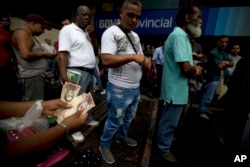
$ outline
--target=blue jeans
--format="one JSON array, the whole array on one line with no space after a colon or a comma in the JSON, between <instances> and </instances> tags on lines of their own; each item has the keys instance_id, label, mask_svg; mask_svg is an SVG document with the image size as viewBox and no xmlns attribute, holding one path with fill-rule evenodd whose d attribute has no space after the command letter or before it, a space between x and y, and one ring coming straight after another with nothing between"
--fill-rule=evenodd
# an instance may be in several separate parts
<instances>
[{"instance_id":1,"label":"blue jeans","mask_svg":"<svg viewBox=\"0 0 250 167\"><path fill-rule=\"evenodd\" d=\"M213 81L211 82L206 82L204 86L204 92L201 99L200 104L198 108L198 112L200 113L204 113L207 112L207 111L211 104L212 103L215 91L219 83L219 81Z\"/></svg>"},{"instance_id":2,"label":"blue jeans","mask_svg":"<svg viewBox=\"0 0 250 167\"><path fill-rule=\"evenodd\" d=\"M128 129L133 119L135 118L138 105L140 98L140 89L138 88L132 89L124 88L117 86L114 85L108 82L106 88L106 97L108 112L108 116L105 123L103 131L103 133L100 138L100 143L101 147L105 148L109 148L111 145L113 137L116 133L116 138L121 141L128 137L127 136Z\"/></svg>"},{"instance_id":3,"label":"blue jeans","mask_svg":"<svg viewBox=\"0 0 250 167\"><path fill-rule=\"evenodd\" d=\"M93 73L85 72L87 71L82 71L80 70L82 75L81 80L80 78L79 84L81 87L79 92L78 95L81 95L83 93L88 93L90 92L93 97L93 92L94 88L93 83ZM93 120L93 116L92 114L93 110L92 109L88 111L88 116L87 123L91 122Z\"/></svg>"},{"instance_id":4,"label":"blue jeans","mask_svg":"<svg viewBox=\"0 0 250 167\"><path fill-rule=\"evenodd\" d=\"M159 150L163 153L169 152L172 142L172 138L173 140L175 130L177 126L183 110L185 105L176 105L165 102L161 115L158 130L157 139L157 143Z\"/></svg>"},{"instance_id":5,"label":"blue jeans","mask_svg":"<svg viewBox=\"0 0 250 167\"><path fill-rule=\"evenodd\" d=\"M102 83L99 72L98 73L99 68L95 67L94 71L94 75L96 79L96 81L100 91L101 92L104 90L102 84Z\"/></svg>"}]
</instances>

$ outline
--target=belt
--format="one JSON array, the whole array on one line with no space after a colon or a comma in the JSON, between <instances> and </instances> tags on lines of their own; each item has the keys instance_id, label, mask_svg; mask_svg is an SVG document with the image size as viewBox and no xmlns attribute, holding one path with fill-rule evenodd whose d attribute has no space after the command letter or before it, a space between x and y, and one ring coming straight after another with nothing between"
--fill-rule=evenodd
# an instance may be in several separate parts
<instances>
[{"instance_id":1,"label":"belt","mask_svg":"<svg viewBox=\"0 0 250 167\"><path fill-rule=\"evenodd\" d=\"M94 71L94 69L91 69L83 67L69 67L71 68L75 68L80 70L83 71L90 73L93 73Z\"/></svg>"}]
</instances>

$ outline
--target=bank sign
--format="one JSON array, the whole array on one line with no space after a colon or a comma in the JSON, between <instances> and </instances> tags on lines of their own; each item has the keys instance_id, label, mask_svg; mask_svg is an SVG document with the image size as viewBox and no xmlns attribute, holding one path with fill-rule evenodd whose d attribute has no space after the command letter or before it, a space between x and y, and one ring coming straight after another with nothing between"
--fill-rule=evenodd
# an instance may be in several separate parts
<instances>
[{"instance_id":1,"label":"bank sign","mask_svg":"<svg viewBox=\"0 0 250 167\"><path fill-rule=\"evenodd\" d=\"M250 36L250 26L249 21L250 11L250 7L223 7L221 8L201 8L203 24L202 25L203 35L211 36L218 35L223 35L221 34L232 36ZM173 28L176 26L175 19L177 13L179 9L168 9L164 10L150 10L142 11L142 15L135 31L139 34L148 35L167 35L172 32ZM96 14L94 19L95 21L94 26L95 24L95 32L100 35L107 28L112 25L117 24L120 22L119 12L107 12L109 13Z\"/></svg>"}]
</instances>

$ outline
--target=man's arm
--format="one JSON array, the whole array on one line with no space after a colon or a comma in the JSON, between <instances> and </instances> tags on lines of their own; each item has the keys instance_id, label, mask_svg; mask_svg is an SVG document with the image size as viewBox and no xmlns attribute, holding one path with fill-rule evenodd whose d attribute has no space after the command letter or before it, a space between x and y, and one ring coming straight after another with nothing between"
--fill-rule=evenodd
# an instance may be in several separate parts
<instances>
[{"instance_id":1,"label":"man's arm","mask_svg":"<svg viewBox=\"0 0 250 167\"><path fill-rule=\"evenodd\" d=\"M123 65L133 61L137 63L143 67L144 68L149 69L151 66L151 60L147 57L141 54L131 54L120 56L122 55L115 55L103 53L102 55L101 53L102 62L106 67L110 67L112 68L119 67Z\"/></svg>"},{"instance_id":2,"label":"man's arm","mask_svg":"<svg viewBox=\"0 0 250 167\"><path fill-rule=\"evenodd\" d=\"M188 62L182 62L180 63L179 63L181 67L181 69L184 75L188 77L189 78L191 78L196 77L201 75L202 67L198 65L196 66L189 65L191 64Z\"/></svg>"},{"instance_id":3,"label":"man's arm","mask_svg":"<svg viewBox=\"0 0 250 167\"><path fill-rule=\"evenodd\" d=\"M12 117L23 117L28 110L34 103L34 101L20 102L14 102L4 101L0 101L0 119L4 119ZM59 99L55 99L53 100L43 101L42 103L43 109L42 114L51 115L53 115L55 111L59 108L69 108L72 106L70 105L69 105L65 102L64 102Z\"/></svg>"},{"instance_id":4,"label":"man's arm","mask_svg":"<svg viewBox=\"0 0 250 167\"><path fill-rule=\"evenodd\" d=\"M66 51L60 51L59 53L58 51L57 61L56 59L58 67L60 74L61 78L63 81L64 82L72 82L68 79L67 74L68 57L69 53Z\"/></svg>"},{"instance_id":5,"label":"man's arm","mask_svg":"<svg viewBox=\"0 0 250 167\"><path fill-rule=\"evenodd\" d=\"M28 60L33 59L35 59L43 57L48 58L52 58L56 56L48 52L32 52L32 48L34 44L34 43L32 35L26 33L28 32L21 30L16 30L18 31L14 32L12 39L12 43L15 49L19 50L21 58Z\"/></svg>"}]
</instances>

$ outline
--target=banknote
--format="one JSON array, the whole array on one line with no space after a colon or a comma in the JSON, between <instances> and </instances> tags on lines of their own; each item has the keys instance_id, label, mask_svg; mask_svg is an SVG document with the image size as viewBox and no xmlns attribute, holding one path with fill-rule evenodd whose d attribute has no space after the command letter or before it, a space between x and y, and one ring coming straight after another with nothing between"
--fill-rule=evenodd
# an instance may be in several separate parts
<instances>
[{"instance_id":1,"label":"banknote","mask_svg":"<svg viewBox=\"0 0 250 167\"><path fill-rule=\"evenodd\" d=\"M78 94L80 90L81 86L73 83L67 82L66 81L63 85L60 98L61 98L62 101L67 102L71 102L77 95L78 97Z\"/></svg>"},{"instance_id":2,"label":"banknote","mask_svg":"<svg viewBox=\"0 0 250 167\"><path fill-rule=\"evenodd\" d=\"M73 98L74 99L70 101L69 104L71 104L73 107L69 109L65 109L57 110L55 113L56 118L57 116L57 122L60 123L67 117L75 113L76 111L80 110L82 111L82 115L81 113L80 117L83 117L84 114L95 106L94 100L93 99L90 93L84 93L78 96Z\"/></svg>"},{"instance_id":3,"label":"banknote","mask_svg":"<svg viewBox=\"0 0 250 167\"><path fill-rule=\"evenodd\" d=\"M74 70L70 69L67 69L67 75L68 79L72 81L77 84L79 84L80 79L82 75L79 71Z\"/></svg>"}]
</instances>

